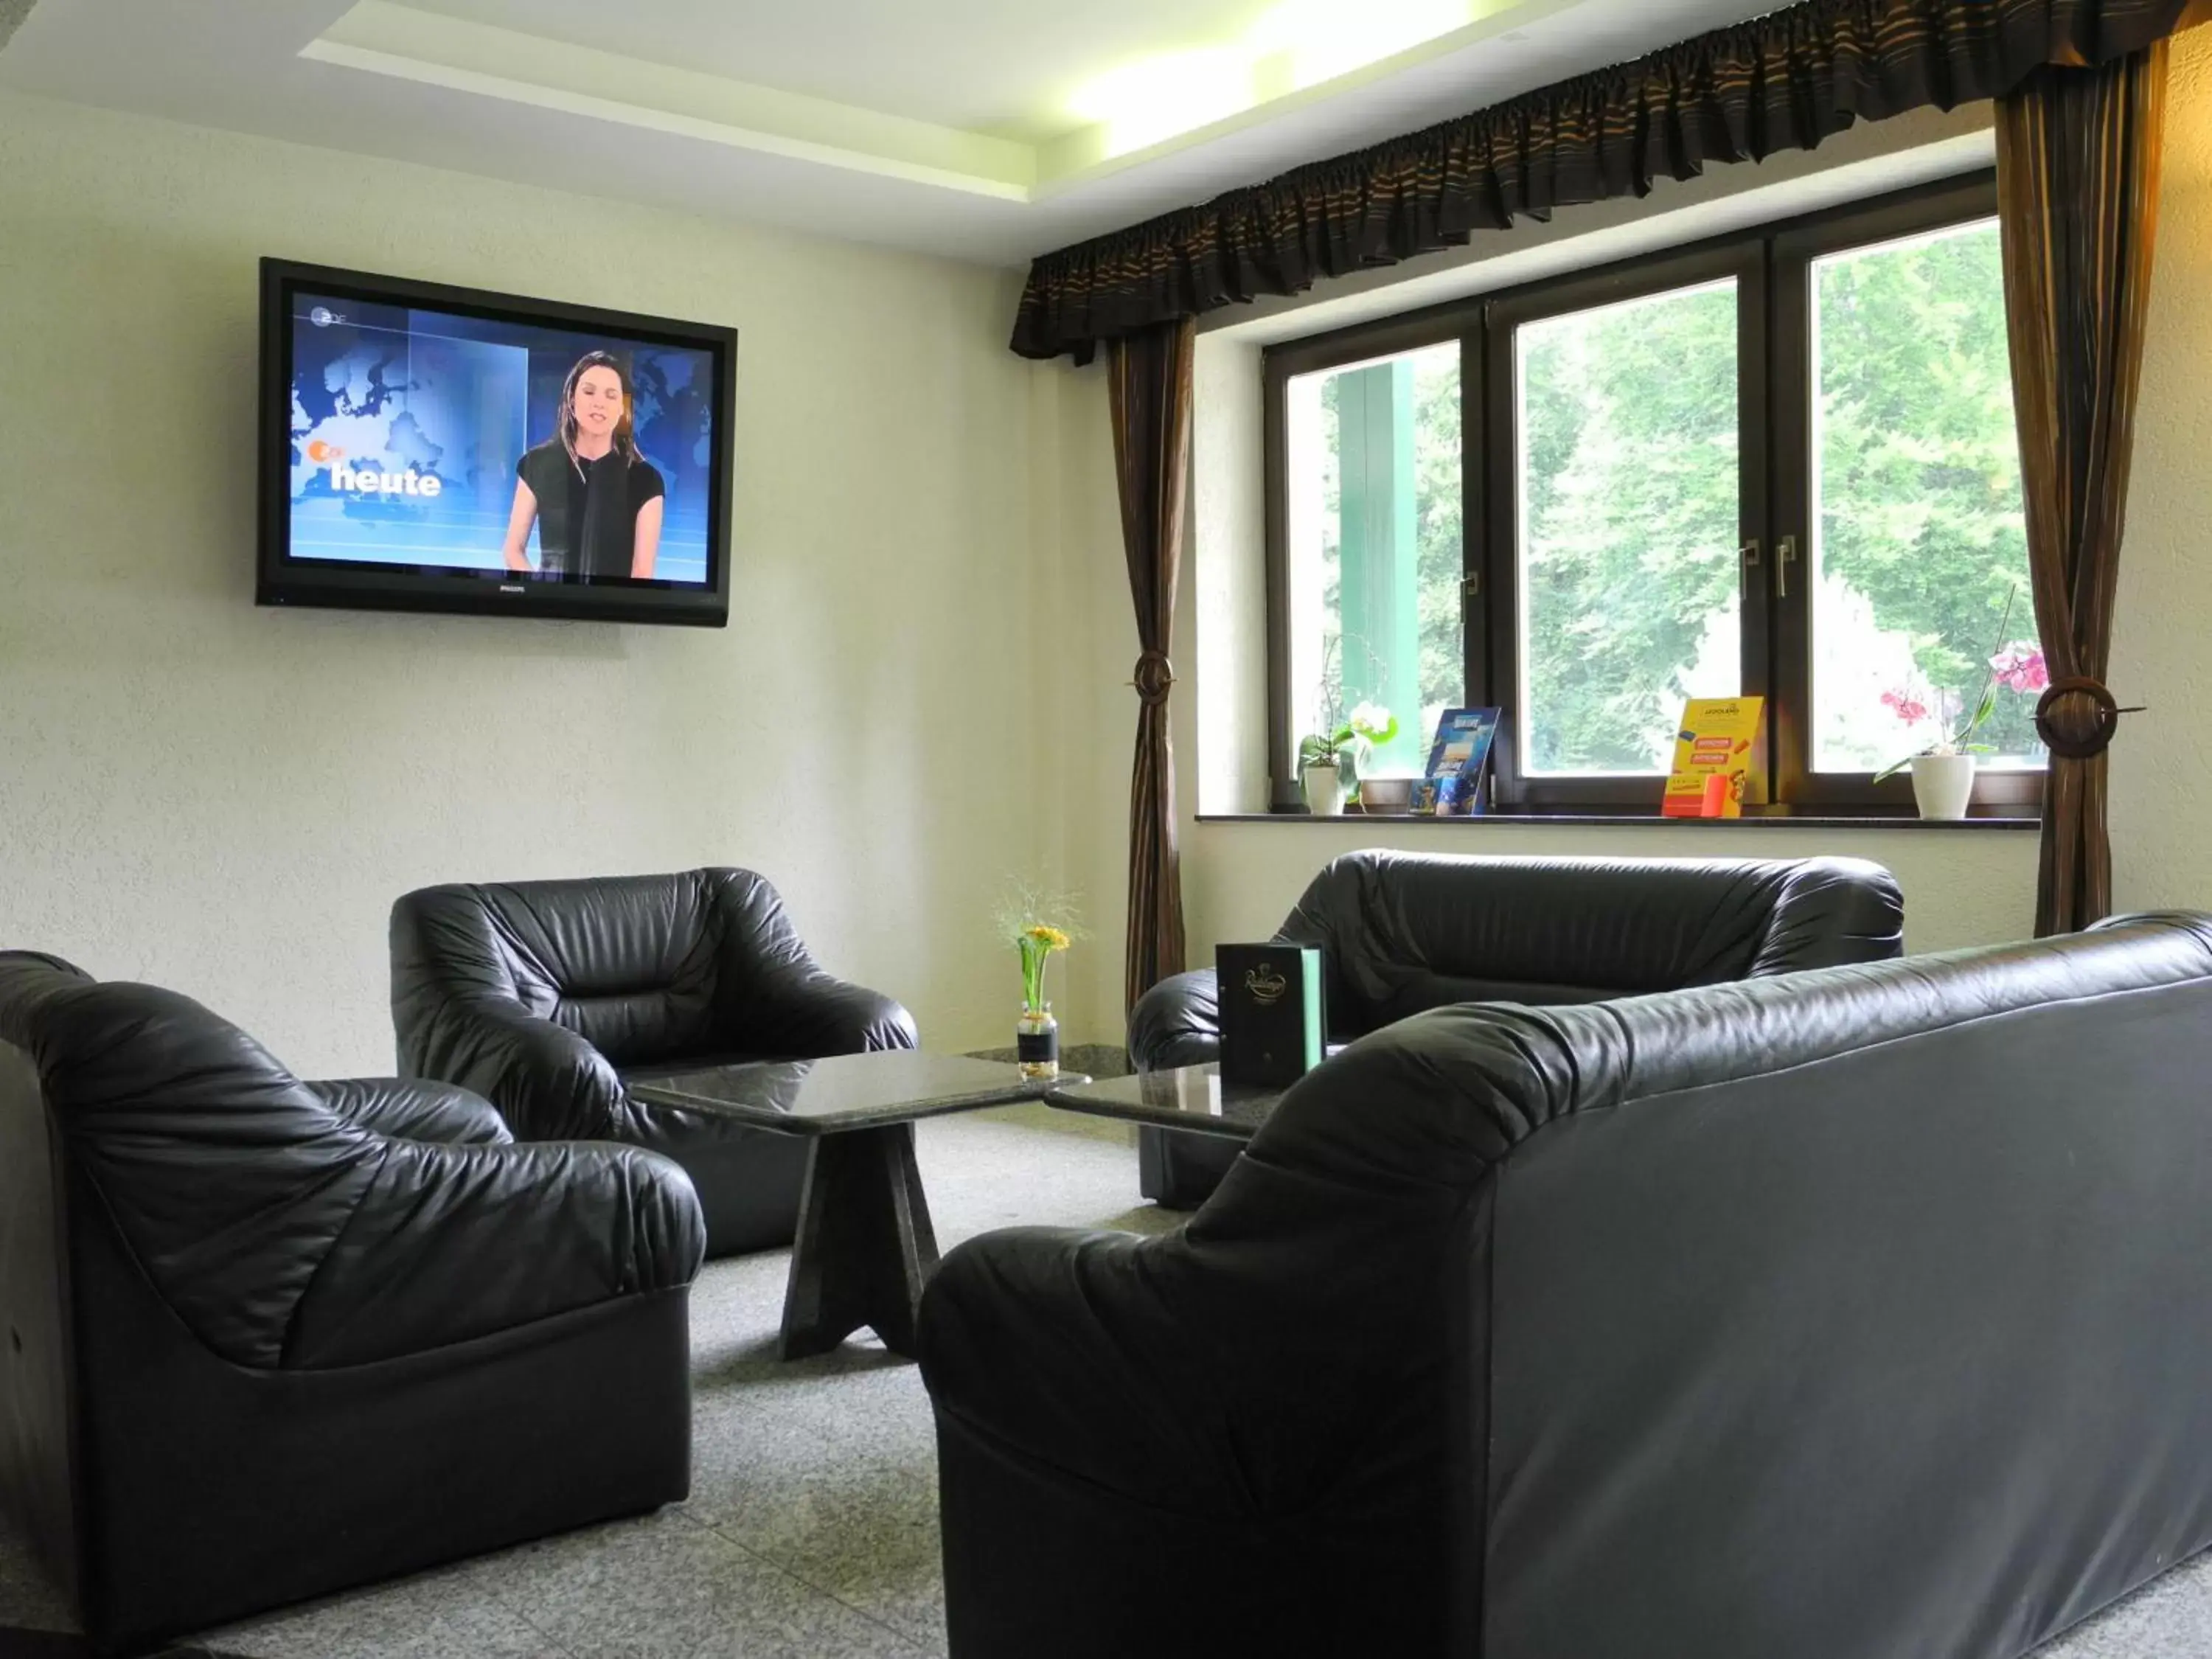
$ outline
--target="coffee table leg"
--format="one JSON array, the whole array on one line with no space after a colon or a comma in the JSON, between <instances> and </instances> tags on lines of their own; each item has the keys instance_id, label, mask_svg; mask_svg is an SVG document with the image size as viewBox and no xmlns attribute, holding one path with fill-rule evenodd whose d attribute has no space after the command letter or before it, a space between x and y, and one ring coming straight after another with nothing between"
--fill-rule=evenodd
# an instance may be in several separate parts
<instances>
[{"instance_id":1,"label":"coffee table leg","mask_svg":"<svg viewBox=\"0 0 2212 1659\"><path fill-rule=\"evenodd\" d=\"M821 1135L811 1144L781 1332L781 1358L790 1360L833 1350L854 1329L871 1326L890 1351L911 1357L915 1347L915 1318L923 1285L939 1257L915 1159L914 1126L909 1122Z\"/></svg>"}]
</instances>

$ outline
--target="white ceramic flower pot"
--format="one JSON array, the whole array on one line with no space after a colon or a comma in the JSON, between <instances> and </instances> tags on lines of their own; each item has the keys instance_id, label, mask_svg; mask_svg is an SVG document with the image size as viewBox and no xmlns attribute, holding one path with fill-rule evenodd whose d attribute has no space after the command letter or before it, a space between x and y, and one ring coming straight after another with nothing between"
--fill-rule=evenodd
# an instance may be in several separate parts
<instances>
[{"instance_id":1,"label":"white ceramic flower pot","mask_svg":"<svg viewBox=\"0 0 2212 1659\"><path fill-rule=\"evenodd\" d=\"M1911 775L1915 798L1921 817L1932 819L1958 819L1966 817L1975 775L1976 757L1969 753L1947 755L1923 755L1911 761Z\"/></svg>"},{"instance_id":2,"label":"white ceramic flower pot","mask_svg":"<svg viewBox=\"0 0 2212 1659\"><path fill-rule=\"evenodd\" d=\"M1346 789L1344 779L1337 765L1331 763L1303 767L1301 776L1303 792L1310 812L1316 815L1331 816L1341 815L1344 809Z\"/></svg>"}]
</instances>

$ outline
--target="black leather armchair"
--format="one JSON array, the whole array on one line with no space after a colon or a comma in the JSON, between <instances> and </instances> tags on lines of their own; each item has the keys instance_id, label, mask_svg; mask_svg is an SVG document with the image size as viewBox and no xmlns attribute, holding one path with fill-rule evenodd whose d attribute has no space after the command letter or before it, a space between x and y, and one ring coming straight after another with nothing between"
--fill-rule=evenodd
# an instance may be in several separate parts
<instances>
[{"instance_id":1,"label":"black leather armchair","mask_svg":"<svg viewBox=\"0 0 2212 1659\"><path fill-rule=\"evenodd\" d=\"M246 1034L181 995L143 985L95 982L57 958L0 952L0 1309L9 1330L0 1485L66 1581L95 1646L112 1652L328 1591L682 1498L690 1486L689 1286L702 1261L704 1230L690 1183L674 1164L630 1147L516 1144L487 1102L434 1083L298 1081Z\"/></svg>"},{"instance_id":2,"label":"black leather armchair","mask_svg":"<svg viewBox=\"0 0 2212 1659\"><path fill-rule=\"evenodd\" d=\"M1860 860L1726 860L1500 858L1362 851L1336 858L1316 877L1273 939L1323 950L1328 1040L1338 1045L1425 1010L1465 1001L1502 999L1537 1006L1585 1002L1896 957L1902 952L1902 899L1893 877L1879 866ZM1138 1072L1206 1063L1218 1057L1218 984L1207 968L1164 980L1139 1000L1128 1019L1128 1052ZM1213 1190L1239 1151L1226 1140L1147 1128L1139 1131L1141 1191L1168 1207L1194 1208Z\"/></svg>"},{"instance_id":3,"label":"black leather armchair","mask_svg":"<svg viewBox=\"0 0 2212 1659\"><path fill-rule=\"evenodd\" d=\"M1870 1655L2013 1659L2212 1540L2212 916L2134 919L2083 935L1570 1007L1455 1006L1422 1014L1354 1043L1291 1090L1212 1200L1179 1231L1152 1238L1028 1228L981 1236L946 1256L920 1310L920 1360L938 1414L950 1649L955 1659L1392 1656L1394 1659L1869 1659Z\"/></svg>"},{"instance_id":4,"label":"black leather armchair","mask_svg":"<svg viewBox=\"0 0 2212 1659\"><path fill-rule=\"evenodd\" d=\"M489 885L444 885L410 893L395 903L391 920L392 1005L402 1073L453 1083L489 1097L520 1140L609 1139L646 1146L675 1158L691 1176L705 1214L709 1255L764 1249L792 1242L805 1170L807 1139L746 1128L719 1116L646 1106L630 1098L626 1084L740 1060L808 1058L917 1045L912 1017L896 1002L830 975L812 961L769 883L746 870L705 869L680 874Z\"/></svg>"}]
</instances>

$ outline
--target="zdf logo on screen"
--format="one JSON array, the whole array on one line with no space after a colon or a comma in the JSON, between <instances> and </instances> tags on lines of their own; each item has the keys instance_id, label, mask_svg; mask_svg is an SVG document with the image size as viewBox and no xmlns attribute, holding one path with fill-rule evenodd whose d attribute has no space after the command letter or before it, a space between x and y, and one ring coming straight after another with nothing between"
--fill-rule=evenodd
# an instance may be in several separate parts
<instances>
[{"instance_id":1,"label":"zdf logo on screen","mask_svg":"<svg viewBox=\"0 0 2212 1659\"><path fill-rule=\"evenodd\" d=\"M357 469L347 464L344 448L317 439L306 445L305 456L313 465L330 467L330 483L334 491L355 494L362 497L400 495L431 498L442 494L442 481L436 476L418 473L411 468L403 472L392 472L366 465Z\"/></svg>"}]
</instances>

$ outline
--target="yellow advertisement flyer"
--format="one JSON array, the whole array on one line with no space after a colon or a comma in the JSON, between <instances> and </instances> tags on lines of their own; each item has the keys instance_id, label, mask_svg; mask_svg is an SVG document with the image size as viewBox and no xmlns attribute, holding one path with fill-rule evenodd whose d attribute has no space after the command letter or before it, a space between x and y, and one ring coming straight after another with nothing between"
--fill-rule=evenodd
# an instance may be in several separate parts
<instances>
[{"instance_id":1,"label":"yellow advertisement flyer","mask_svg":"<svg viewBox=\"0 0 2212 1659\"><path fill-rule=\"evenodd\" d=\"M1739 817L1763 711L1763 699L1753 696L1732 698L1688 700L1678 730L1672 768L1662 803L1662 816L1671 817Z\"/></svg>"}]
</instances>

